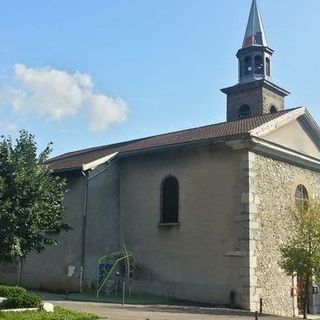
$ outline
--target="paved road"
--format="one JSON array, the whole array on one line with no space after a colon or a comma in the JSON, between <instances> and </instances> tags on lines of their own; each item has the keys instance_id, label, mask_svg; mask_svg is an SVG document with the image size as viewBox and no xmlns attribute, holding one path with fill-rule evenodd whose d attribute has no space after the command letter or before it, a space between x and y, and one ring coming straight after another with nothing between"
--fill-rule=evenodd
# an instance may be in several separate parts
<instances>
[{"instance_id":1,"label":"paved road","mask_svg":"<svg viewBox=\"0 0 320 320\"><path fill-rule=\"evenodd\" d=\"M65 295L39 292L34 292L42 297L43 300L54 304L54 305L78 311L89 312L98 315L101 319L116 320L199 320L255 320L255 315L246 311L220 308L209 308L193 306L151 305L128 305L122 306L118 304L103 303L65 300ZM297 320L297 318L291 318L271 316L259 316L259 319L264 320ZM317 317L313 317L315 320Z\"/></svg>"},{"instance_id":2,"label":"paved road","mask_svg":"<svg viewBox=\"0 0 320 320\"><path fill-rule=\"evenodd\" d=\"M113 304L86 302L64 301L51 301L50 302L56 305L75 310L93 313L97 315L102 319L115 320L194 320L254 320L255 318L254 314L243 311L233 310L228 309L210 308L195 307L173 306L124 306ZM297 319L295 318L287 318L263 316L258 319L271 320L286 320Z\"/></svg>"}]
</instances>

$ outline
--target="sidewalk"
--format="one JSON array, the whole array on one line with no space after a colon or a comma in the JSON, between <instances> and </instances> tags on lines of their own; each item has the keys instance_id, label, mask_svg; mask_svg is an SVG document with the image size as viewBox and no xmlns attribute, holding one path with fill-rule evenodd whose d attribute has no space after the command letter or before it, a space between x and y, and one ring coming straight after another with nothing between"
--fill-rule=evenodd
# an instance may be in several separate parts
<instances>
[{"instance_id":1,"label":"sidewalk","mask_svg":"<svg viewBox=\"0 0 320 320\"><path fill-rule=\"evenodd\" d=\"M246 311L223 308L206 307L182 305L152 304L136 304L124 305L112 303L100 302L89 302L84 300L85 296L81 296L79 301L75 301L73 300L79 296L77 294L69 296L70 300L65 301L65 295L61 294L53 294L49 293L35 292L42 297L42 299L54 304L54 305L78 311L89 312L98 315L101 319L116 320L194 320L255 320L255 314ZM281 317L275 316L259 315L259 319L272 320L295 320L299 318ZM319 316L312 316L308 319L320 319Z\"/></svg>"},{"instance_id":2,"label":"sidewalk","mask_svg":"<svg viewBox=\"0 0 320 320\"><path fill-rule=\"evenodd\" d=\"M68 301L50 301L52 304L78 311L89 312L98 315L101 319L116 320L147 320L145 319L154 320L255 320L254 314L245 311L215 308L191 307L170 306L164 305L151 306L133 305L129 306L127 305L123 306L114 304ZM268 317L264 316L258 319L281 320L293 320L290 318Z\"/></svg>"}]
</instances>

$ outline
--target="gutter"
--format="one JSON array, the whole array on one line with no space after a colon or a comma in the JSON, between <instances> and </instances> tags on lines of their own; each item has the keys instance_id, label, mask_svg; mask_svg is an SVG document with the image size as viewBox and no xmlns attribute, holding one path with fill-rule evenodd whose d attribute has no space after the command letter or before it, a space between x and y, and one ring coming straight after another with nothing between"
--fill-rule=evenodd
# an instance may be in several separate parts
<instances>
[{"instance_id":1,"label":"gutter","mask_svg":"<svg viewBox=\"0 0 320 320\"><path fill-rule=\"evenodd\" d=\"M320 159L310 156L288 148L260 138L256 137L251 137L252 144L249 148L249 150L265 155L269 156L281 161L285 161L294 165L309 169L315 171L320 171Z\"/></svg>"}]
</instances>

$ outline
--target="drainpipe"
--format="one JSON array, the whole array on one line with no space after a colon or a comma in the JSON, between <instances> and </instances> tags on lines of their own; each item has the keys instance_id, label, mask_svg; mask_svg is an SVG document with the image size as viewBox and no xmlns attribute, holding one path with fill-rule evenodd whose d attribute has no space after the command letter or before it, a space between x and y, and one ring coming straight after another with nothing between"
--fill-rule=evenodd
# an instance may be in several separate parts
<instances>
[{"instance_id":1,"label":"drainpipe","mask_svg":"<svg viewBox=\"0 0 320 320\"><path fill-rule=\"evenodd\" d=\"M81 172L85 179L84 191L83 206L83 215L81 237L81 256L80 275L79 290L80 294L83 291L84 269L86 250L86 239L87 219L88 197L88 185L90 180L96 177L108 169L111 164L109 160L103 169L90 176L89 175L88 171L84 172L86 171L81 170Z\"/></svg>"},{"instance_id":2,"label":"drainpipe","mask_svg":"<svg viewBox=\"0 0 320 320\"><path fill-rule=\"evenodd\" d=\"M83 206L82 226L81 237L81 256L80 275L80 279L79 288L80 294L83 290L84 268L85 258L86 235L87 219L87 213L88 187L88 183L89 179L87 175L84 171L81 171L81 172L85 179L84 191Z\"/></svg>"}]
</instances>

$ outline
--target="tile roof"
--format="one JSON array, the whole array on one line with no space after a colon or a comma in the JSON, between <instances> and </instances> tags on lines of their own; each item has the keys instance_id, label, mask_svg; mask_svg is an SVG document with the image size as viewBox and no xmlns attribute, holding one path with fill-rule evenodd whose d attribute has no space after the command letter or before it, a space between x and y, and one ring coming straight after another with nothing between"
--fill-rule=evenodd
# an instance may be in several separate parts
<instances>
[{"instance_id":1,"label":"tile roof","mask_svg":"<svg viewBox=\"0 0 320 320\"><path fill-rule=\"evenodd\" d=\"M125 154L136 151L144 151L161 147L167 147L177 145L216 140L222 140L247 135L249 131L284 114L293 110L292 108L287 110L244 119L240 120L215 124L174 132L153 136L125 142L86 149L64 154L48 160L46 164L52 171L63 171L80 169L83 165L114 153Z\"/></svg>"}]
</instances>

